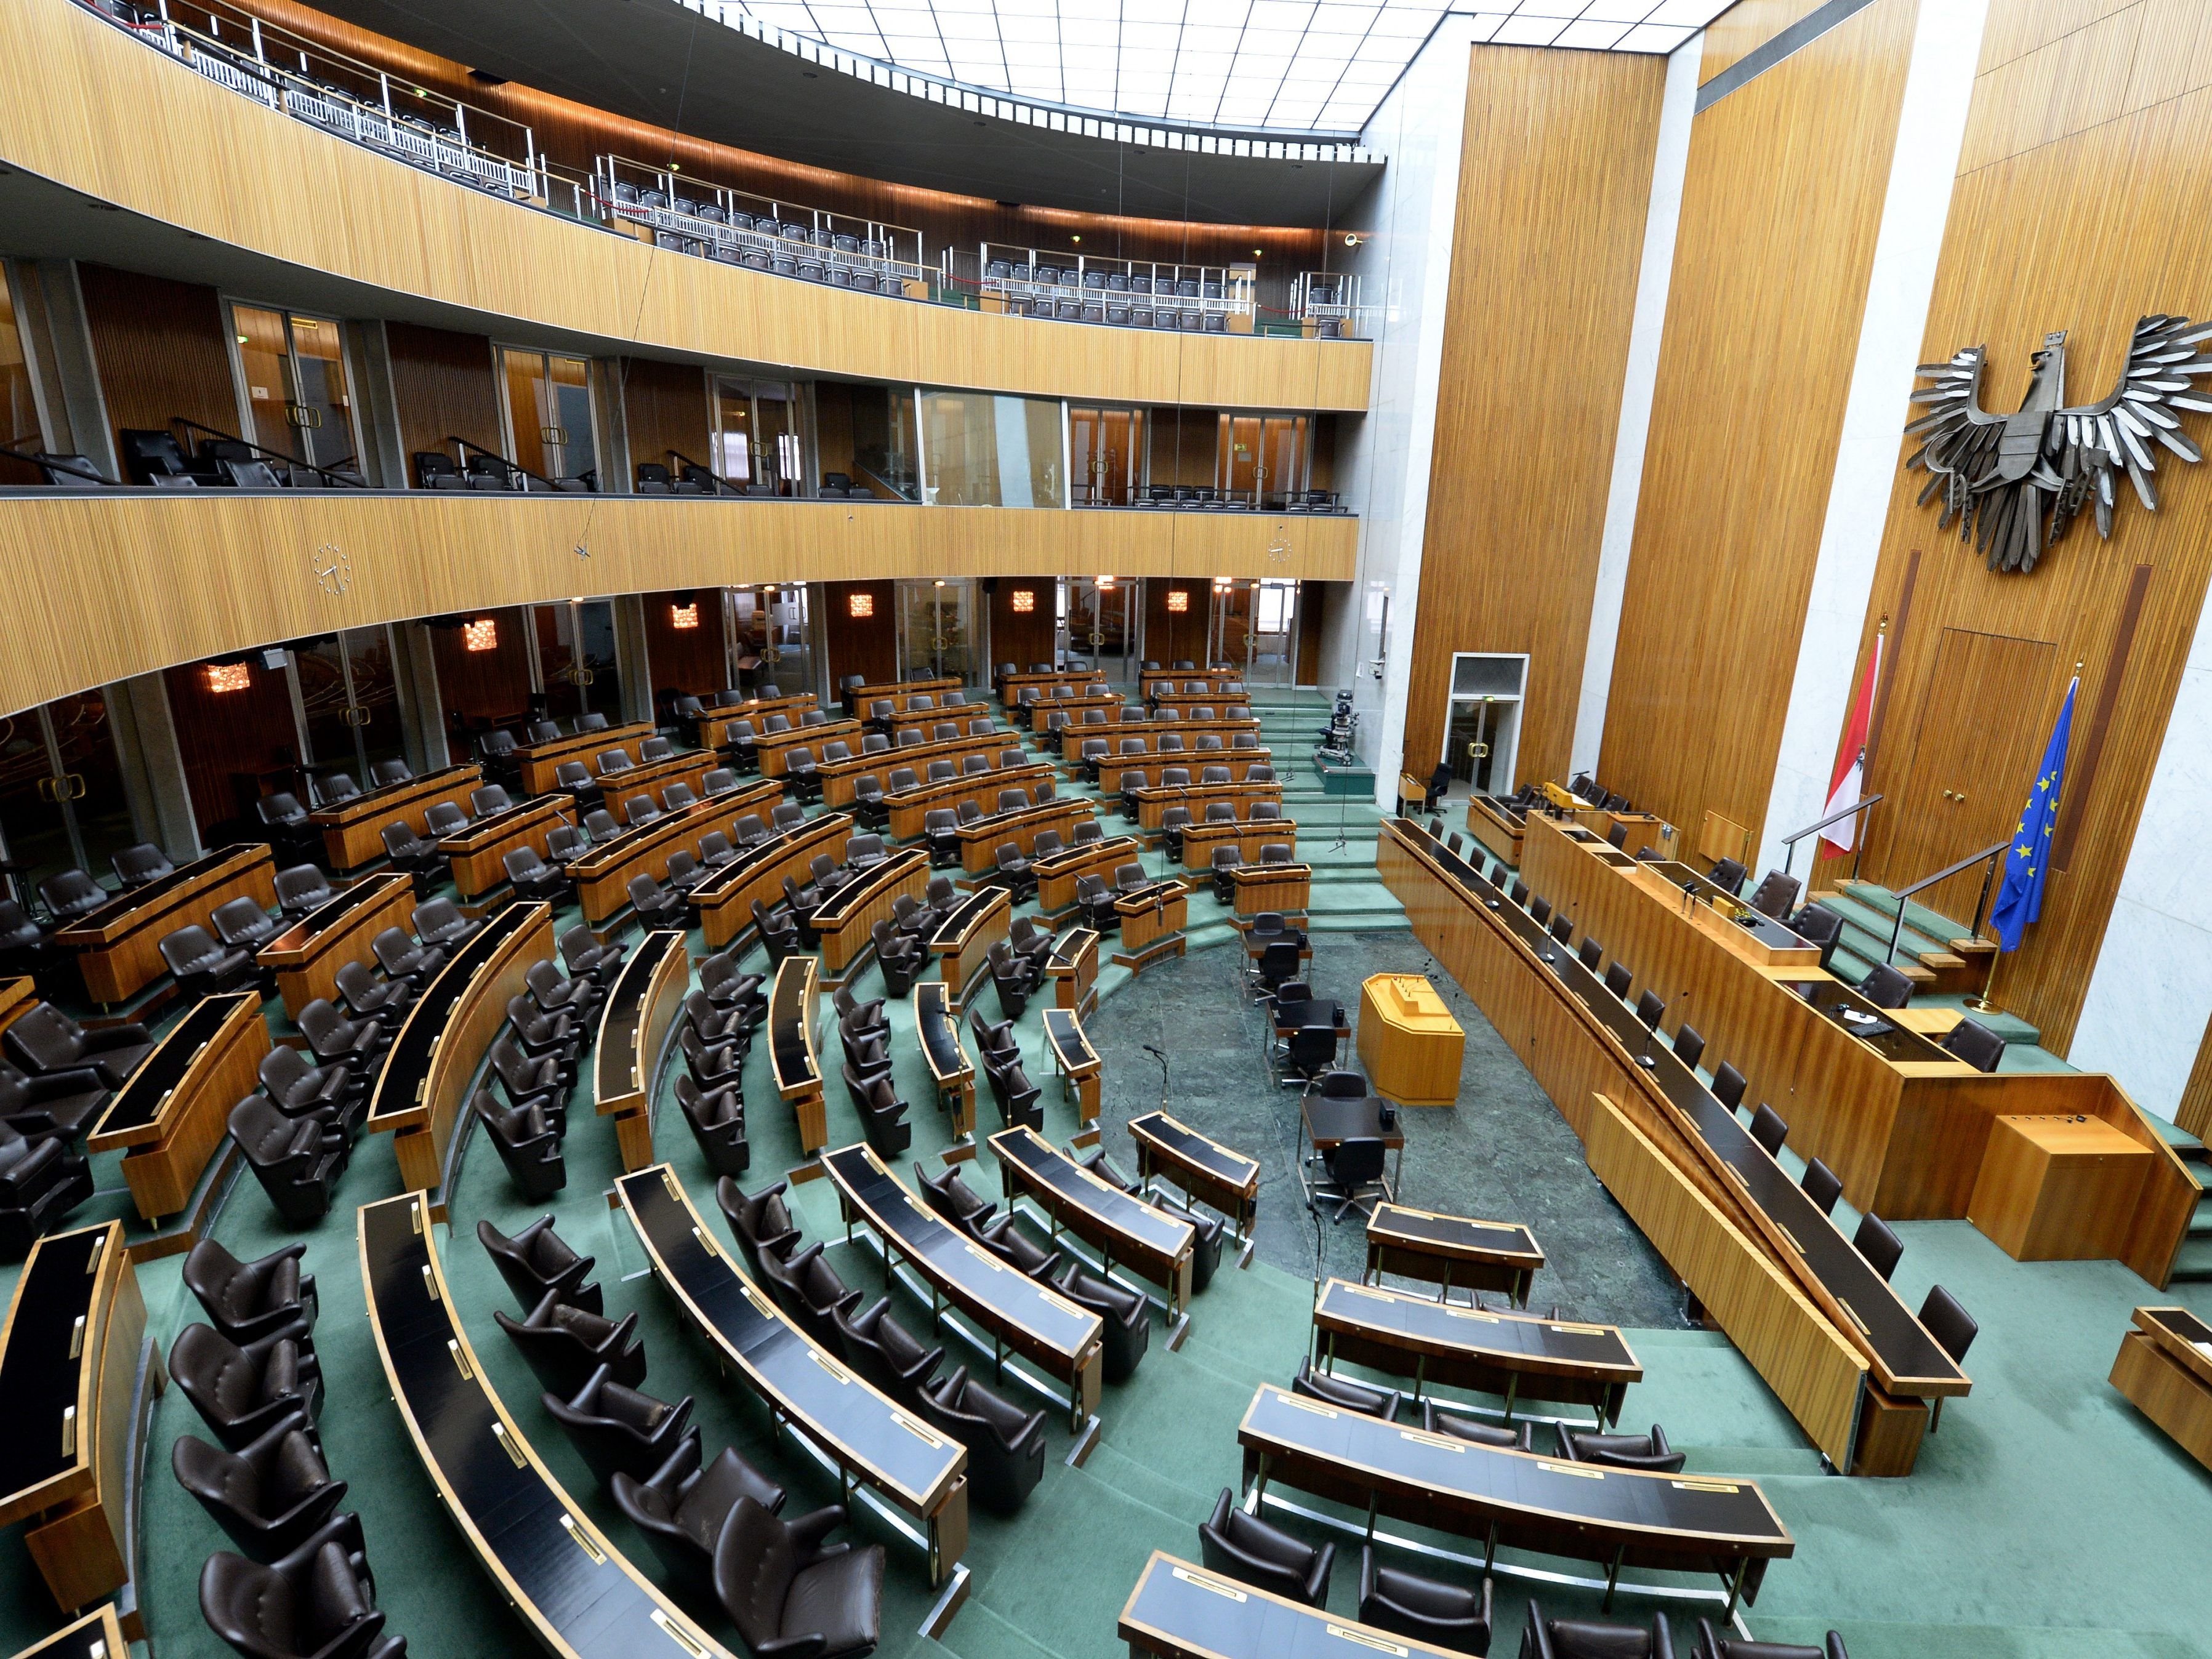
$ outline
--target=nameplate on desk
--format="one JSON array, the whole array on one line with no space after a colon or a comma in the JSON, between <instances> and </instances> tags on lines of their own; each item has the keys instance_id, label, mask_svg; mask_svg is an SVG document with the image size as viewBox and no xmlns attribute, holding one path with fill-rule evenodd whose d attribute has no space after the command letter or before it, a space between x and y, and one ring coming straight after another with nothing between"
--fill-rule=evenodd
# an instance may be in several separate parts
<instances>
[{"instance_id":1,"label":"nameplate on desk","mask_svg":"<svg viewBox=\"0 0 2212 1659\"><path fill-rule=\"evenodd\" d=\"M1183 1568L1178 1567L1172 1570L1172 1576L1177 1579L1241 1603L1249 1600L1245 1592L1199 1575Z\"/></svg>"}]
</instances>

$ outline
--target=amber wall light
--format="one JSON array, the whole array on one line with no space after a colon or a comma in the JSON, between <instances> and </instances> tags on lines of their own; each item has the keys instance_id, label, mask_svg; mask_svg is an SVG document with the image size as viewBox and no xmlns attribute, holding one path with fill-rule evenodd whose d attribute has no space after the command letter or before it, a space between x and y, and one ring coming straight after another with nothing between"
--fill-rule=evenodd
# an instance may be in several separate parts
<instances>
[{"instance_id":1,"label":"amber wall light","mask_svg":"<svg viewBox=\"0 0 2212 1659\"><path fill-rule=\"evenodd\" d=\"M207 664L204 669L209 691L213 694L222 694L242 691L250 688L251 672L247 663L240 662L227 664Z\"/></svg>"},{"instance_id":2,"label":"amber wall light","mask_svg":"<svg viewBox=\"0 0 2212 1659\"><path fill-rule=\"evenodd\" d=\"M497 646L496 619L487 617L464 623L461 631L464 650L469 653L482 653L494 651Z\"/></svg>"}]
</instances>

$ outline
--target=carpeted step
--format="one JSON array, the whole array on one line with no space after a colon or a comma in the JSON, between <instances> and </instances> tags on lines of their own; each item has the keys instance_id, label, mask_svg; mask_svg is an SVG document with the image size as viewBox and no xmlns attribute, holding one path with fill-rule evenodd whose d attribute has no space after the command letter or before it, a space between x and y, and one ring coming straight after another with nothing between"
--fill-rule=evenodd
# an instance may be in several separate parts
<instances>
[{"instance_id":1,"label":"carpeted step","mask_svg":"<svg viewBox=\"0 0 2212 1659\"><path fill-rule=\"evenodd\" d=\"M1914 1006L1917 1007L1955 1007L1996 1035L2009 1046L2033 1047L2039 1043L2040 1030L2016 1015L2000 1010L1985 1011L1966 1008L1966 993L1936 994L1915 997Z\"/></svg>"},{"instance_id":2,"label":"carpeted step","mask_svg":"<svg viewBox=\"0 0 2212 1659\"><path fill-rule=\"evenodd\" d=\"M2169 1283L2212 1281L2212 1236L2199 1236L2192 1230L2191 1234L2185 1238L2176 1255Z\"/></svg>"},{"instance_id":3,"label":"carpeted step","mask_svg":"<svg viewBox=\"0 0 2212 1659\"><path fill-rule=\"evenodd\" d=\"M1965 955L1980 955L1996 948L1988 938L1970 938L1964 925L1911 900L1903 901L1906 928L1935 942L1937 949ZM1894 893L1878 884L1848 879L1839 884L1860 902L1887 918L1894 918L1900 902Z\"/></svg>"},{"instance_id":4,"label":"carpeted step","mask_svg":"<svg viewBox=\"0 0 2212 1659\"><path fill-rule=\"evenodd\" d=\"M1867 965L1868 969L1888 957L1890 921L1880 913L1855 903L1839 893L1818 894L1816 901L1834 911L1843 921L1838 953L1846 951ZM1899 939L1894 966L1908 978L1921 985L1934 981L1936 972L1920 959L1925 954L1945 954L1942 946L1909 929Z\"/></svg>"},{"instance_id":5,"label":"carpeted step","mask_svg":"<svg viewBox=\"0 0 2212 1659\"><path fill-rule=\"evenodd\" d=\"M2189 1239L2212 1238L2212 1194L2201 1197L2187 1226L2186 1235Z\"/></svg>"},{"instance_id":6,"label":"carpeted step","mask_svg":"<svg viewBox=\"0 0 2212 1659\"><path fill-rule=\"evenodd\" d=\"M1827 1631L1847 1624L1850 1659L2178 1659L2198 1650L2167 1634L2095 1627L1951 1625L1869 1621L1851 1616L1848 1609L1839 1607L1832 1619L1748 1613L1746 1620L1758 1640L1821 1648ZM1687 1644L1678 1644L1677 1652L1687 1652Z\"/></svg>"}]
</instances>

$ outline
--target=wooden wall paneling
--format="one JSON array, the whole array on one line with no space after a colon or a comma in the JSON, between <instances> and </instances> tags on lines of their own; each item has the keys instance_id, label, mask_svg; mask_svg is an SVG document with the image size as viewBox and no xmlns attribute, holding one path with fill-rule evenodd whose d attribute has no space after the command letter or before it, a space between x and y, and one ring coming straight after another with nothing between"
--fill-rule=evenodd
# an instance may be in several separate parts
<instances>
[{"instance_id":1,"label":"wooden wall paneling","mask_svg":"<svg viewBox=\"0 0 2212 1659\"><path fill-rule=\"evenodd\" d=\"M2212 1018L2209 1019L2175 1115L2176 1124L2202 1139L2212 1129Z\"/></svg>"},{"instance_id":2,"label":"wooden wall paneling","mask_svg":"<svg viewBox=\"0 0 2212 1659\"><path fill-rule=\"evenodd\" d=\"M1149 454L1147 480L1151 484L1202 486L1216 484L1220 418L1215 409L1180 407L1156 409L1147 416Z\"/></svg>"},{"instance_id":3,"label":"wooden wall paneling","mask_svg":"<svg viewBox=\"0 0 2212 1659\"><path fill-rule=\"evenodd\" d=\"M2102 398L2120 373L2134 322L2147 312L2212 317L2212 179L2201 163L2212 122L2212 11L2163 0L1992 0L1986 47L1923 341L1923 362L1986 343L1985 400L1996 408L2015 404L2047 330L2068 329L2068 401ZM2066 857L2048 879L2040 920L1996 968L1995 1000L2038 1027L2045 1048L2067 1052L2110 915L2212 574L2212 467L2169 460L2159 467L2160 511L2123 501L2109 544L2080 525L2027 575L1993 574L1914 499L1926 476L1900 471L1894 480L1868 616L1894 611L1917 549L1911 625L1885 651L1889 725L1870 764L1869 787L1893 792L1904 778L1911 747L1902 738L1928 717L1942 638L1953 628L2052 641L2047 679L2035 693L2038 754L2076 660L2084 662L2074 741L2077 769L2093 714L2111 708L2093 780L2069 773ZM1911 878L1912 831L1885 806L1873 814L1863 873L1892 885ZM2134 27L2138 48L2124 59L2110 49L2111 31ZM2200 443L2212 442L2212 422L2185 414L2183 429ZM2111 112L2100 125L2081 125L2089 111Z\"/></svg>"},{"instance_id":4,"label":"wooden wall paneling","mask_svg":"<svg viewBox=\"0 0 2212 1659\"><path fill-rule=\"evenodd\" d=\"M1425 777L1443 746L1453 652L1528 652L1531 665L1518 749L1522 777L1564 776L1569 763L1646 221L1666 69L1658 57L1499 51L1476 48L1470 79L1425 539L1405 733L1404 765Z\"/></svg>"},{"instance_id":5,"label":"wooden wall paneling","mask_svg":"<svg viewBox=\"0 0 2212 1659\"><path fill-rule=\"evenodd\" d=\"M863 675L866 684L887 684L897 678L896 586L891 580L835 581L825 584L823 599L828 647L828 672L832 686L849 675ZM858 598L871 614L862 617L854 615L854 600Z\"/></svg>"},{"instance_id":6,"label":"wooden wall paneling","mask_svg":"<svg viewBox=\"0 0 2212 1659\"><path fill-rule=\"evenodd\" d=\"M815 383L812 389L817 465L820 476L839 471L857 482L866 482L857 476L854 450L852 387L840 383L823 381Z\"/></svg>"},{"instance_id":7,"label":"wooden wall paneling","mask_svg":"<svg viewBox=\"0 0 2212 1659\"><path fill-rule=\"evenodd\" d=\"M1698 77L1701 86L1819 8L1826 0L1736 0L1706 27Z\"/></svg>"},{"instance_id":8,"label":"wooden wall paneling","mask_svg":"<svg viewBox=\"0 0 2212 1659\"><path fill-rule=\"evenodd\" d=\"M727 682L720 587L658 592L642 596L648 666L657 702L665 692L707 696L723 689ZM698 614L695 626L678 629L672 617L675 608L695 605Z\"/></svg>"},{"instance_id":9,"label":"wooden wall paneling","mask_svg":"<svg viewBox=\"0 0 2212 1659\"><path fill-rule=\"evenodd\" d=\"M459 732L489 722L510 720L530 706L532 696L528 651L523 630L533 624L530 613L518 607L470 611L471 617L489 616L495 623L494 649L479 652L466 651L459 629L439 627L428 629L444 718L450 730Z\"/></svg>"},{"instance_id":10,"label":"wooden wall paneling","mask_svg":"<svg viewBox=\"0 0 2212 1659\"><path fill-rule=\"evenodd\" d=\"M112 428L170 430L172 417L180 416L228 433L239 429L239 405L216 290L83 262L78 274L101 391ZM179 436L189 449L193 439Z\"/></svg>"},{"instance_id":11,"label":"wooden wall paneling","mask_svg":"<svg viewBox=\"0 0 2212 1659\"><path fill-rule=\"evenodd\" d=\"M623 404L625 414L633 474L632 479L608 482L611 488L626 489L633 486L635 465L652 461L678 470L667 452L675 450L710 468L710 421L705 376L697 366L631 357L622 365Z\"/></svg>"},{"instance_id":12,"label":"wooden wall paneling","mask_svg":"<svg viewBox=\"0 0 2212 1659\"><path fill-rule=\"evenodd\" d=\"M1012 660L1025 672L1032 663L1053 661L1056 646L1056 584L1053 579L1024 580L1008 577L988 580L992 665ZM1028 592L1031 609L1023 612L1014 610L1016 592Z\"/></svg>"},{"instance_id":13,"label":"wooden wall paneling","mask_svg":"<svg viewBox=\"0 0 2212 1659\"><path fill-rule=\"evenodd\" d=\"M241 691L214 693L200 663L172 667L164 676L193 811L204 836L248 810L253 795L294 788L296 779L269 779L265 788L253 781L261 775L295 766L299 759L298 736L288 685L283 672L265 668L257 655L249 665L250 684Z\"/></svg>"},{"instance_id":14,"label":"wooden wall paneling","mask_svg":"<svg viewBox=\"0 0 2212 1659\"><path fill-rule=\"evenodd\" d=\"M1696 115L1600 769L1609 785L1673 823L1695 827L1709 808L1757 832L1762 828L1822 531L1917 14L1917 0L1878 0Z\"/></svg>"},{"instance_id":15,"label":"wooden wall paneling","mask_svg":"<svg viewBox=\"0 0 2212 1659\"><path fill-rule=\"evenodd\" d=\"M408 464L408 484L414 485L414 454L434 449L453 455L447 435L457 435L500 453L506 451L501 404L490 342L483 337L392 321L386 328L395 398Z\"/></svg>"},{"instance_id":16,"label":"wooden wall paneling","mask_svg":"<svg viewBox=\"0 0 2212 1659\"><path fill-rule=\"evenodd\" d=\"M252 252L477 315L517 319L518 327L605 342L600 356L630 349L728 361L735 342L774 342L778 359L800 369L890 381L1148 404L1190 402L1271 408L1365 408L1372 350L1369 343L1223 337L1055 325L939 305L913 305L710 262L506 203L344 142L240 96L149 51L70 0L31 0L0 11L0 150L15 165L78 191ZM85 143L83 133L141 130L192 135L191 142L147 147ZM317 202L343 202L344 212L295 210L301 178L318 179Z\"/></svg>"},{"instance_id":17,"label":"wooden wall paneling","mask_svg":"<svg viewBox=\"0 0 2212 1659\"><path fill-rule=\"evenodd\" d=\"M1144 593L1144 656L1164 665L1184 659L1202 662L1206 660L1207 615L1212 600L1211 578L1181 576L1146 580ZM1187 609L1180 613L1169 610L1169 593L1179 591L1186 596Z\"/></svg>"}]
</instances>

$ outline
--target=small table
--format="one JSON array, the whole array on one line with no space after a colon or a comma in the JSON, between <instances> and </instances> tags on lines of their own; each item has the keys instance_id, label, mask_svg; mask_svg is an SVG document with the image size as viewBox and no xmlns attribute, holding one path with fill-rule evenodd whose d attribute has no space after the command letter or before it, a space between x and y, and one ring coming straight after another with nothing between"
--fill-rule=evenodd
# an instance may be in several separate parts
<instances>
[{"instance_id":1,"label":"small table","mask_svg":"<svg viewBox=\"0 0 2212 1659\"><path fill-rule=\"evenodd\" d=\"M1465 1034L1440 995L1423 975L1375 975L1363 982L1357 1048L1375 1091L1404 1106L1451 1105L1457 1099Z\"/></svg>"},{"instance_id":2,"label":"small table","mask_svg":"<svg viewBox=\"0 0 2212 1659\"><path fill-rule=\"evenodd\" d=\"M1995 1118L1966 1214L1976 1226L2017 1261L2100 1259L2121 1255L2153 1153L2102 1119L2081 1115L2003 1115Z\"/></svg>"},{"instance_id":3,"label":"small table","mask_svg":"<svg viewBox=\"0 0 2212 1659\"><path fill-rule=\"evenodd\" d=\"M1391 1103L1372 1095L1363 1098L1332 1097L1310 1093L1302 1101L1301 1134L1313 1158L1333 1150L1349 1139L1380 1139L1387 1151L1395 1154L1391 1173L1382 1184L1386 1201L1394 1201L1397 1180L1401 1172L1405 1136L1401 1122L1384 1127L1382 1113ZM1311 1206L1314 1190L1305 1174L1310 1155L1302 1153L1297 1166L1304 1200Z\"/></svg>"}]
</instances>

